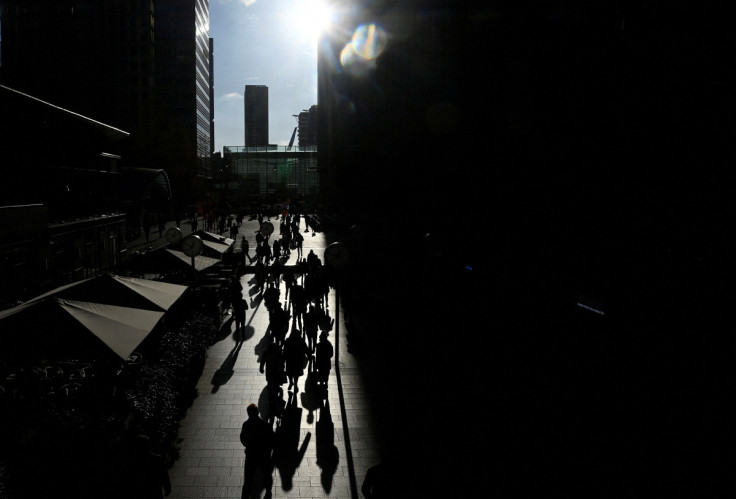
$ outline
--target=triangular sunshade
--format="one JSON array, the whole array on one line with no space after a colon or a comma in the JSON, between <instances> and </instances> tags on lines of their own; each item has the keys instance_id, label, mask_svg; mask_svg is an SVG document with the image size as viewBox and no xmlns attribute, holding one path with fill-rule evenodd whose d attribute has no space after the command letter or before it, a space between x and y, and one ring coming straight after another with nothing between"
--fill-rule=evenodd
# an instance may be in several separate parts
<instances>
[{"instance_id":1,"label":"triangular sunshade","mask_svg":"<svg viewBox=\"0 0 736 499\"><path fill-rule=\"evenodd\" d=\"M144 296L149 300L159 306L164 310L168 310L181 296L186 291L187 286L166 283L152 280L113 276L114 279L138 293Z\"/></svg>"},{"instance_id":2,"label":"triangular sunshade","mask_svg":"<svg viewBox=\"0 0 736 499\"><path fill-rule=\"evenodd\" d=\"M195 257L194 266L195 271L202 271L207 269L220 262L221 261L214 258L199 255ZM181 251L176 250L172 250L167 248L166 251L183 262L189 266L191 266L191 257L187 256Z\"/></svg>"},{"instance_id":3,"label":"triangular sunshade","mask_svg":"<svg viewBox=\"0 0 736 499\"><path fill-rule=\"evenodd\" d=\"M153 311L86 302L81 302L66 300L59 300L59 305L94 334L119 356L123 359L127 358L149 334L163 316L163 312Z\"/></svg>"},{"instance_id":4,"label":"triangular sunshade","mask_svg":"<svg viewBox=\"0 0 736 499\"><path fill-rule=\"evenodd\" d=\"M231 247L227 245L203 239L202 242L204 245L213 250L217 253L221 255L227 252Z\"/></svg>"}]
</instances>

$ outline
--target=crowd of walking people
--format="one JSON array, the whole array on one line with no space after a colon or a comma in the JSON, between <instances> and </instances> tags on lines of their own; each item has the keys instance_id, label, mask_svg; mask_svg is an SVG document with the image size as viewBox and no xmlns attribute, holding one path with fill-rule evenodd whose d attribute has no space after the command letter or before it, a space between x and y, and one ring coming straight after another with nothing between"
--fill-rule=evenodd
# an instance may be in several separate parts
<instances>
[{"instance_id":1,"label":"crowd of walking people","mask_svg":"<svg viewBox=\"0 0 736 499\"><path fill-rule=\"evenodd\" d=\"M241 440L246 452L244 497L251 488L254 474L259 467L266 478L266 489L269 494L272 482L270 475L273 469L272 453L275 437L287 407L283 388L286 384L290 404L296 404L296 396L300 391L300 381L306 374L307 381L302 382L303 389L308 390L311 400L319 400L319 406L327 402L327 389L334 353L334 348L329 337L335 323L329 312L327 274L319 257L311 249L306 256L302 255L303 237L300 230L301 216L287 215L275 218L273 223L258 215L259 229L255 235L256 244L253 255L246 235L241 237L239 257L235 260L228 290L237 337L244 329L248 307L241 279L247 266L252 266L253 279L247 282L253 287L247 292L255 302L260 299L268 312L268 323L264 340L266 346L259 358L259 372L265 376L268 407L248 406L248 420L242 425ZM283 265L296 251L296 265Z\"/></svg>"}]
</instances>

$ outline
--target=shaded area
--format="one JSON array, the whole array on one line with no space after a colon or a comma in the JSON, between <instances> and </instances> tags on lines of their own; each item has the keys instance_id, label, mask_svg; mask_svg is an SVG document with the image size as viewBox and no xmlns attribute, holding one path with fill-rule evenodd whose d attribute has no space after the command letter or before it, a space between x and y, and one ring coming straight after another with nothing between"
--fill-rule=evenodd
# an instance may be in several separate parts
<instances>
[{"instance_id":1,"label":"shaded area","mask_svg":"<svg viewBox=\"0 0 736 499\"><path fill-rule=\"evenodd\" d=\"M164 454L168 462L175 460L178 452L175 441L181 418L196 396L196 385L204 367L206 350L215 336L216 325L213 319L195 314L169 320L156 342L121 366L90 359L67 361L30 367L17 375L19 383L13 383L12 392L0 395L0 460L6 469L4 484L11 498L59 497L96 497L125 498L134 496L130 479L136 464L132 453L134 440L140 433L149 436L156 451ZM5 387L10 377L2 365L0 372Z\"/></svg>"}]
</instances>

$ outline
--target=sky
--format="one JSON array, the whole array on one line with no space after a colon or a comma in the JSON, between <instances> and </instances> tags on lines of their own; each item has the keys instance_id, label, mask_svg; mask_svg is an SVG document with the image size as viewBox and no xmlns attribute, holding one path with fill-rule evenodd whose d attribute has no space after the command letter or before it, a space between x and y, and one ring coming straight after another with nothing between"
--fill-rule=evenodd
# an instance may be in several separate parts
<instances>
[{"instance_id":1,"label":"sky","mask_svg":"<svg viewBox=\"0 0 736 499\"><path fill-rule=\"evenodd\" d=\"M224 146L244 146L244 103L243 98L245 85L266 85L269 89L269 144L288 145L297 122L295 116L317 103L317 31L320 18L316 0L210 0L210 37L214 39L215 152L220 152Z\"/></svg>"}]
</instances>

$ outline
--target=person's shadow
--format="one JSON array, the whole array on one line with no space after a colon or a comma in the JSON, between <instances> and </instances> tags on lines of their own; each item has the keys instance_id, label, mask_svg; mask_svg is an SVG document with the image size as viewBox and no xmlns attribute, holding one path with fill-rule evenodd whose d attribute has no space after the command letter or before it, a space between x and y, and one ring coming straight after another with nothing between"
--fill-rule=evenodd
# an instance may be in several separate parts
<instances>
[{"instance_id":1,"label":"person's shadow","mask_svg":"<svg viewBox=\"0 0 736 499\"><path fill-rule=\"evenodd\" d=\"M274 466L279 469L283 490L290 491L293 487L293 477L303 458L311 438L311 433L307 433L301 445L299 444L302 409L297 406L296 396L289 392L289 398L281 419L281 423L276 432L276 443L273 455Z\"/></svg>"},{"instance_id":2,"label":"person's shadow","mask_svg":"<svg viewBox=\"0 0 736 499\"><path fill-rule=\"evenodd\" d=\"M313 371L309 369L304 386L304 390L301 394L301 404L303 408L309 411L307 417L307 423L311 425L314 420L314 411L322 408L321 387L316 382L316 377Z\"/></svg>"},{"instance_id":3,"label":"person's shadow","mask_svg":"<svg viewBox=\"0 0 736 499\"><path fill-rule=\"evenodd\" d=\"M223 384L227 383L234 373L234 366L236 362L243 343L254 335L254 328L251 326L246 326L241 329L234 332L233 335L236 342L234 347L223 362L219 369L214 374L211 383L213 386L211 393L216 393Z\"/></svg>"},{"instance_id":4,"label":"person's shadow","mask_svg":"<svg viewBox=\"0 0 736 499\"><path fill-rule=\"evenodd\" d=\"M234 321L234 317L231 313L225 321L224 321L219 329L214 341L214 343L218 343L218 342L223 340L229 336L231 332Z\"/></svg>"},{"instance_id":5,"label":"person's shadow","mask_svg":"<svg viewBox=\"0 0 736 499\"><path fill-rule=\"evenodd\" d=\"M262 356L268 348L270 341L271 335L270 330L267 330L265 334L261 338L259 342L254 346L254 352L257 358L257 362L260 363Z\"/></svg>"},{"instance_id":6,"label":"person's shadow","mask_svg":"<svg viewBox=\"0 0 736 499\"><path fill-rule=\"evenodd\" d=\"M316 426L316 446L317 464L321 469L321 473L320 477L323 488L328 495L330 493L333 483L333 477L337 469L339 458L339 452L337 448L334 444L334 425L330 411L329 401L326 401L324 406L320 410L320 414Z\"/></svg>"}]
</instances>

